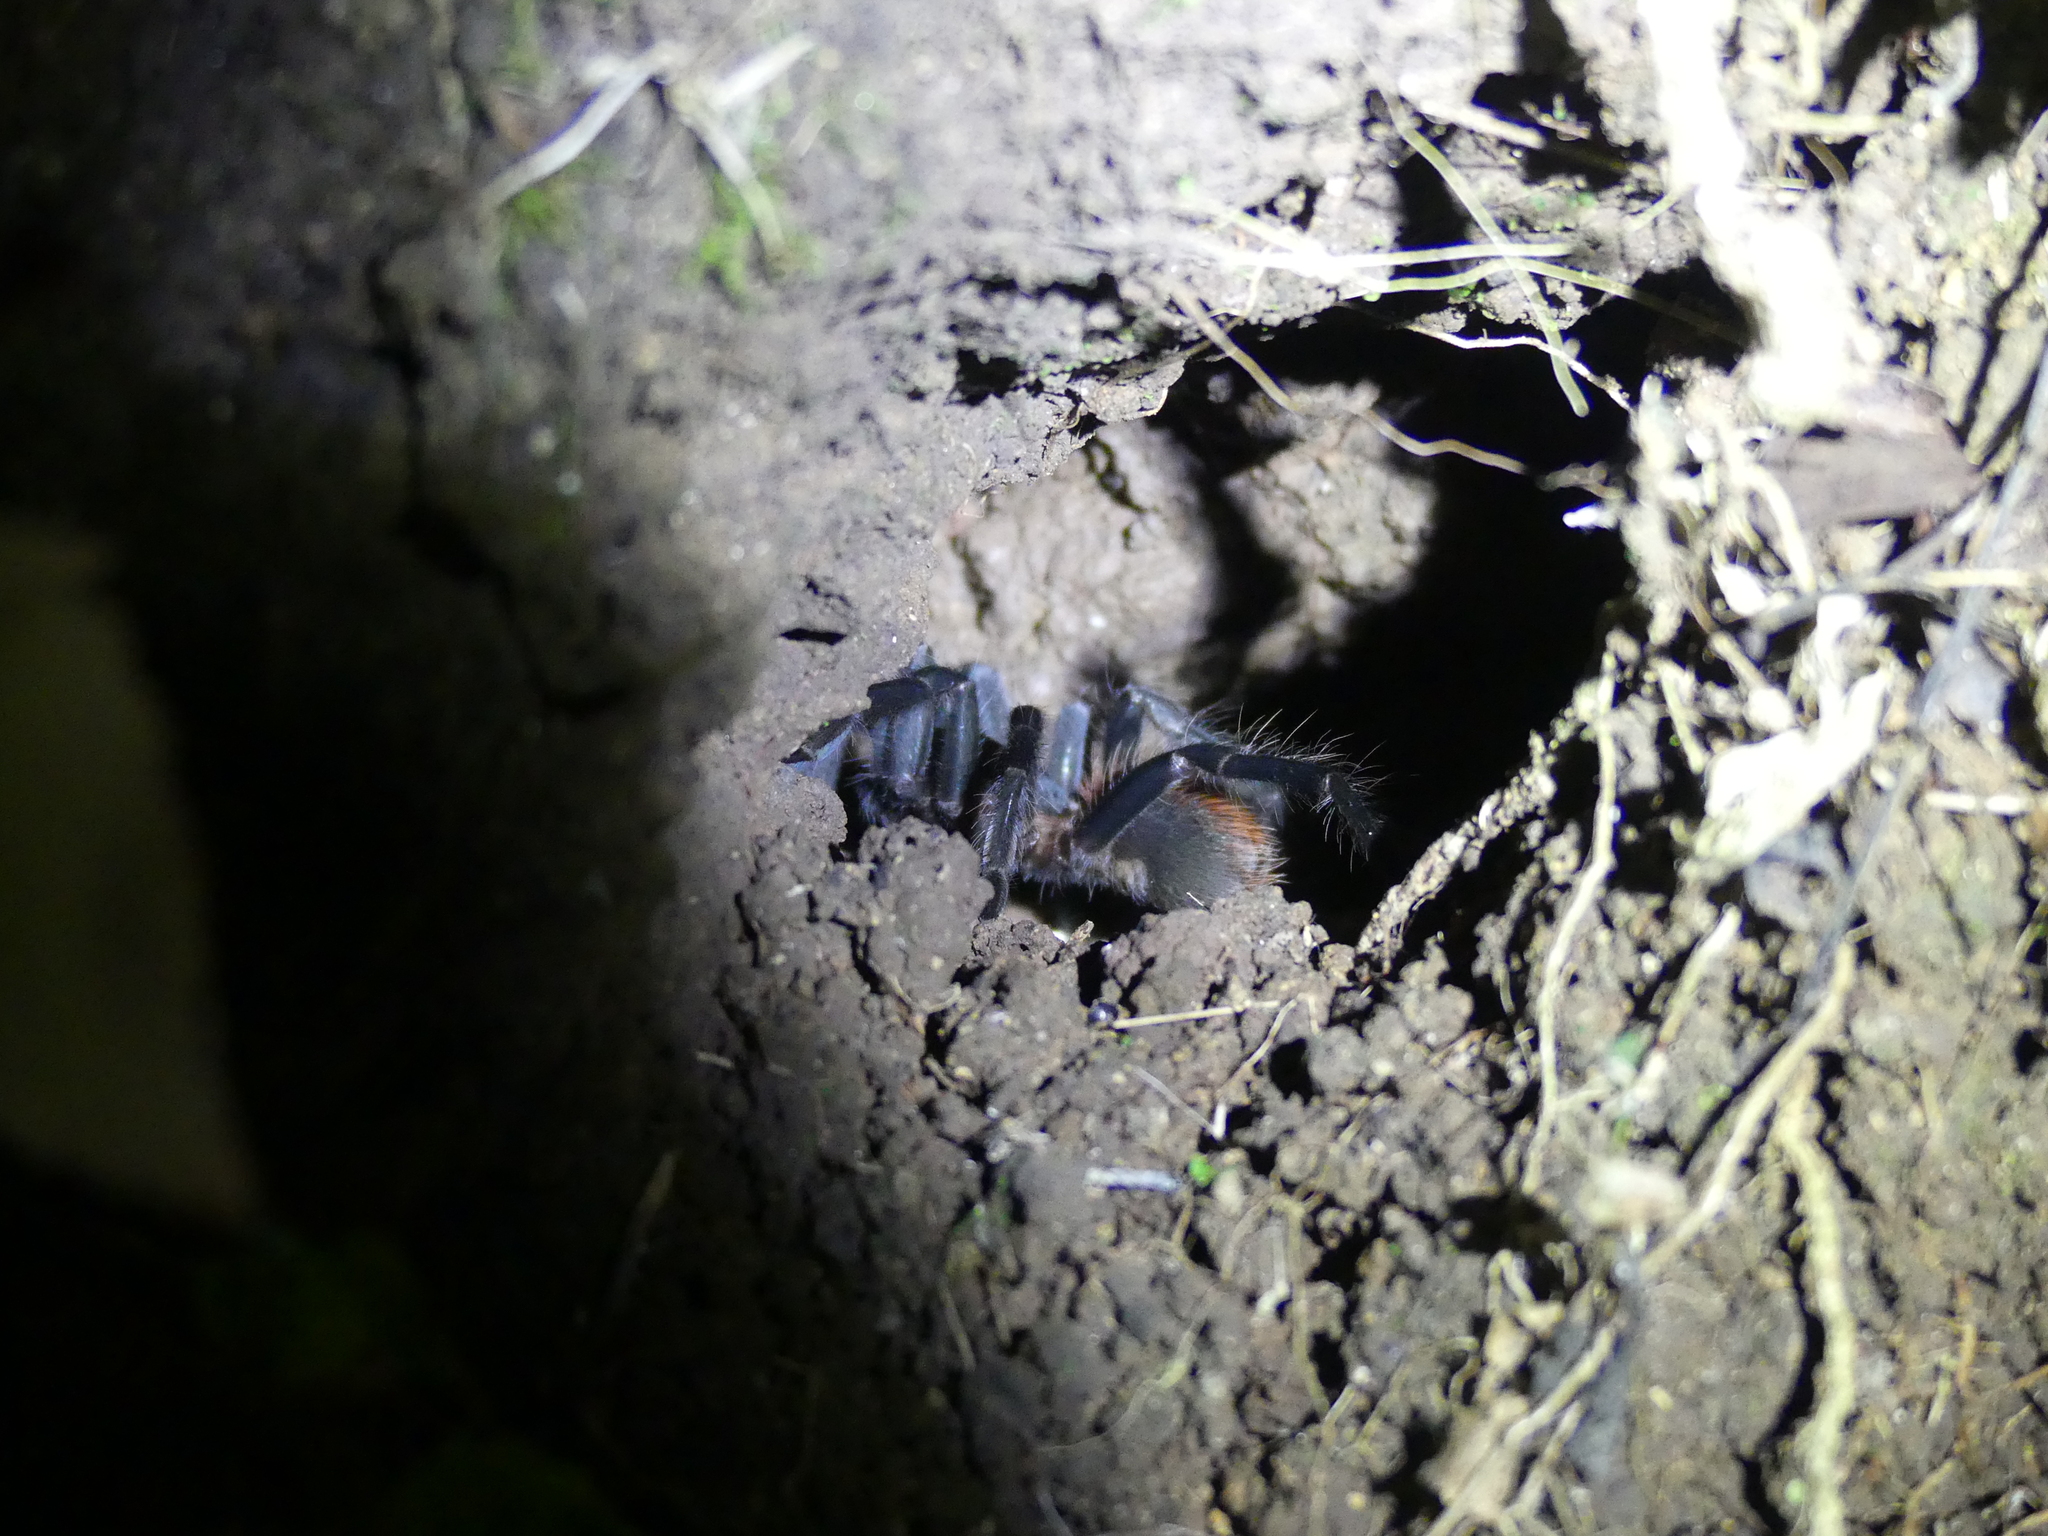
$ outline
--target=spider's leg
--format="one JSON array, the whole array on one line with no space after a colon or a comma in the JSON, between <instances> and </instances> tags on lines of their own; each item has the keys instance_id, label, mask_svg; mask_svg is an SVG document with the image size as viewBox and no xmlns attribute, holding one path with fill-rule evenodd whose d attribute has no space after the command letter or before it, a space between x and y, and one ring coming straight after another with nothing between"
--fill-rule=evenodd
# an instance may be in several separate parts
<instances>
[{"instance_id":1,"label":"spider's leg","mask_svg":"<svg viewBox=\"0 0 2048 1536\"><path fill-rule=\"evenodd\" d=\"M976 819L975 838L980 857L980 872L994 886L994 896L981 915L984 922L1000 914L1007 902L1011 882L1019 863L1025 838L1037 809L1040 750L1044 727L1043 714L1031 706L1019 706L1012 711L1000 772L984 797Z\"/></svg>"},{"instance_id":2,"label":"spider's leg","mask_svg":"<svg viewBox=\"0 0 2048 1536\"><path fill-rule=\"evenodd\" d=\"M1380 816L1344 766L1316 760L1243 752L1223 743L1191 743L1145 761L1118 780L1076 829L1075 846L1091 852L1103 850L1133 821L1177 783L1195 771L1228 784L1267 785L1335 811L1362 849L1380 826Z\"/></svg>"},{"instance_id":3,"label":"spider's leg","mask_svg":"<svg viewBox=\"0 0 2048 1536\"><path fill-rule=\"evenodd\" d=\"M801 775L817 779L829 785L837 785L850 747L865 731L861 716L851 715L827 722L812 733L783 761L783 765Z\"/></svg>"},{"instance_id":4,"label":"spider's leg","mask_svg":"<svg viewBox=\"0 0 2048 1536\"><path fill-rule=\"evenodd\" d=\"M1122 756L1107 756L1107 762L1134 761L1144 724L1149 723L1164 739L1164 746L1174 749L1192 745L1218 746L1231 751L1242 751L1243 743L1206 722L1203 717L1162 694L1138 684L1126 684L1119 692L1119 713L1114 730L1119 733ZM1233 786L1236 797L1245 801L1269 823L1278 823L1285 811L1285 790L1263 781L1242 778Z\"/></svg>"},{"instance_id":5,"label":"spider's leg","mask_svg":"<svg viewBox=\"0 0 2048 1536\"><path fill-rule=\"evenodd\" d=\"M943 818L957 823L964 805L967 786L979 759L982 738L977 701L977 687L971 675L934 667L923 670L917 677L932 689L935 711L929 772L933 803Z\"/></svg>"},{"instance_id":6,"label":"spider's leg","mask_svg":"<svg viewBox=\"0 0 2048 1536\"><path fill-rule=\"evenodd\" d=\"M1191 771L1181 752L1166 752L1151 758L1117 779L1075 828L1073 842L1076 849L1086 853L1098 853L1105 849L1139 817Z\"/></svg>"},{"instance_id":7,"label":"spider's leg","mask_svg":"<svg viewBox=\"0 0 2048 1536\"><path fill-rule=\"evenodd\" d=\"M936 715L930 686L913 674L877 682L869 687L869 707L862 716L874 745L872 776L900 805L915 805L922 801Z\"/></svg>"},{"instance_id":8,"label":"spider's leg","mask_svg":"<svg viewBox=\"0 0 2048 1536\"><path fill-rule=\"evenodd\" d=\"M1126 710L1150 722L1166 739L1168 745L1176 747L1188 742L1220 739L1217 734L1202 724L1195 714L1179 703L1151 689L1132 682L1120 690L1120 699Z\"/></svg>"},{"instance_id":9,"label":"spider's leg","mask_svg":"<svg viewBox=\"0 0 2048 1536\"><path fill-rule=\"evenodd\" d=\"M1194 743L1176 750L1172 756L1212 777L1230 784L1269 785L1336 813L1362 850L1368 845L1380 826L1381 818L1346 766L1318 759L1245 752L1225 743Z\"/></svg>"},{"instance_id":10,"label":"spider's leg","mask_svg":"<svg viewBox=\"0 0 2048 1536\"><path fill-rule=\"evenodd\" d=\"M1142 697L1150 692L1133 684L1127 684L1117 690L1111 701L1109 714L1103 728L1100 761L1114 771L1117 765L1125 765L1135 760L1148 716Z\"/></svg>"},{"instance_id":11,"label":"spider's leg","mask_svg":"<svg viewBox=\"0 0 2048 1536\"><path fill-rule=\"evenodd\" d=\"M1205 905L1271 880L1276 860L1270 829L1251 807L1188 782L1204 775L1183 749L1160 753L1118 778L1073 831L1072 846L1086 868L1143 904L1160 909Z\"/></svg>"},{"instance_id":12,"label":"spider's leg","mask_svg":"<svg viewBox=\"0 0 2048 1536\"><path fill-rule=\"evenodd\" d=\"M1111 730L1130 748L1135 749L1144 724L1149 723L1160 735L1169 749L1197 743L1242 747L1240 739L1209 723L1202 713L1192 711L1176 701L1143 685L1128 683L1118 691L1118 712Z\"/></svg>"},{"instance_id":13,"label":"spider's leg","mask_svg":"<svg viewBox=\"0 0 2048 1536\"><path fill-rule=\"evenodd\" d=\"M1071 807L1081 786L1085 768L1087 746L1092 715L1087 704L1075 702L1065 706L1057 717L1049 749L1038 782L1038 802L1043 809L1065 811Z\"/></svg>"},{"instance_id":14,"label":"spider's leg","mask_svg":"<svg viewBox=\"0 0 2048 1536\"><path fill-rule=\"evenodd\" d=\"M967 675L974 688L979 725L982 737L999 745L1007 742L1011 707L1006 690L999 675L994 668L980 662L968 666Z\"/></svg>"}]
</instances>

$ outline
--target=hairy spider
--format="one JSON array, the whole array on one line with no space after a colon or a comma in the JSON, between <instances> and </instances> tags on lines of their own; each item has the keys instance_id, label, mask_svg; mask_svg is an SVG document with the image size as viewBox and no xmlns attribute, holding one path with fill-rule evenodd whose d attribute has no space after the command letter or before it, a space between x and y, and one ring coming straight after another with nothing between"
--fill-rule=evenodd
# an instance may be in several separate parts
<instances>
[{"instance_id":1,"label":"hairy spider","mask_svg":"<svg viewBox=\"0 0 2048 1536\"><path fill-rule=\"evenodd\" d=\"M1058 713L1048 741L1043 713L1030 705L1011 708L999 675L989 666L941 667L922 648L908 672L870 686L868 709L820 726L785 762L797 771L837 786L846 780L865 818L878 825L908 816L971 833L995 895L982 917L1000 914L1016 876L1055 886L1114 890L1150 908L1200 907L1274 880L1279 866L1275 831L1291 797L1330 815L1363 848L1380 821L1350 766L1324 753L1234 737L1150 689L1127 682L1091 705L1071 702Z\"/></svg>"}]
</instances>

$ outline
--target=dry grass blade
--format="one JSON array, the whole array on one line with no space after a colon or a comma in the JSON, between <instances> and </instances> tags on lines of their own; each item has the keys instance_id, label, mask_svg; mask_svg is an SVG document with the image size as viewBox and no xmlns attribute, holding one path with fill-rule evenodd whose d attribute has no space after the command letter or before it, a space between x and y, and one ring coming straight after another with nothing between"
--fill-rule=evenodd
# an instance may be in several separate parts
<instances>
[{"instance_id":1,"label":"dry grass blade","mask_svg":"<svg viewBox=\"0 0 2048 1536\"><path fill-rule=\"evenodd\" d=\"M1211 316L1201 300L1180 284L1172 284L1170 291L1177 305L1203 336L1222 353L1238 364L1269 397L1283 409L1294 412L1297 408L1292 398L1256 361L1235 344Z\"/></svg>"},{"instance_id":2,"label":"dry grass blade","mask_svg":"<svg viewBox=\"0 0 2048 1536\"><path fill-rule=\"evenodd\" d=\"M681 68L688 52L676 44L657 43L624 62L563 129L531 153L504 168L478 191L477 202L484 210L496 209L527 189L560 172L584 154L635 94L652 80Z\"/></svg>"},{"instance_id":3,"label":"dry grass blade","mask_svg":"<svg viewBox=\"0 0 2048 1536\"><path fill-rule=\"evenodd\" d=\"M780 261L788 245L773 200L755 172L747 154L716 117L707 112L690 112L685 118L719 170L733 186L746 208L765 252L772 261Z\"/></svg>"},{"instance_id":4,"label":"dry grass blade","mask_svg":"<svg viewBox=\"0 0 2048 1536\"><path fill-rule=\"evenodd\" d=\"M723 114L766 88L815 47L813 39L798 33L743 63L718 82L680 92L680 114L743 202L769 259L780 260L788 246L776 208L745 151L724 125ZM563 129L537 149L503 169L477 192L477 205L486 211L495 210L522 192L568 167L584 154L639 90L654 80L678 73L688 58L687 50L676 44L657 43L624 62Z\"/></svg>"},{"instance_id":5,"label":"dry grass blade","mask_svg":"<svg viewBox=\"0 0 2048 1536\"><path fill-rule=\"evenodd\" d=\"M1390 92L1383 92L1394 125L1406 143L1435 170L1492 243L1505 248L1510 244L1500 226L1461 173L1414 125L1401 98ZM1530 274L1535 269L1523 260L1511 259L1508 266L1545 338L1556 351L1551 354L1552 369L1560 390L1575 415L1584 418L1591 408L1568 368L1557 359L1563 348L1563 338L1554 316Z\"/></svg>"}]
</instances>

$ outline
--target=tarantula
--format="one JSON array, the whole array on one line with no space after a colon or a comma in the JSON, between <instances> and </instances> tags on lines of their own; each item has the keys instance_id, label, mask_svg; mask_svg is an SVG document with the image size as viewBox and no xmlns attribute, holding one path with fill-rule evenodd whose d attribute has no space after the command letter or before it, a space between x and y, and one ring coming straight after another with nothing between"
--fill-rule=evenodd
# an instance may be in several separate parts
<instances>
[{"instance_id":1,"label":"tarantula","mask_svg":"<svg viewBox=\"0 0 2048 1536\"><path fill-rule=\"evenodd\" d=\"M1112 690L1096 706L1074 701L1059 711L1048 742L1040 709L1010 705L999 674L985 665L943 668L922 647L907 673L871 685L868 709L822 725L784 761L794 770L837 786L845 779L869 823L882 824L907 816L970 832L995 893L982 918L999 915L1018 875L1048 885L1114 890L1151 909L1199 907L1274 880L1279 862L1275 831L1292 797L1334 816L1362 849L1380 821L1351 767L1322 753L1292 751L1285 744L1235 738L1151 689L1128 682Z\"/></svg>"}]
</instances>

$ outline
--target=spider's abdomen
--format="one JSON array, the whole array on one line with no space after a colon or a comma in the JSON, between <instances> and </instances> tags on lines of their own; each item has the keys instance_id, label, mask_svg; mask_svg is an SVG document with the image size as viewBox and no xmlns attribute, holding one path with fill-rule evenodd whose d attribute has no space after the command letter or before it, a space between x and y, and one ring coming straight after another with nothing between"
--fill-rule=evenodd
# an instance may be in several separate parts
<instances>
[{"instance_id":1,"label":"spider's abdomen","mask_svg":"<svg viewBox=\"0 0 2048 1536\"><path fill-rule=\"evenodd\" d=\"M1100 852L1086 855L1075 849L1064 825L1052 838L1041 838L1031 854L1042 878L1075 879L1115 889L1139 904L1157 909L1204 907L1276 879L1279 860L1272 831L1253 809L1233 797L1191 784L1178 784L1144 809Z\"/></svg>"}]
</instances>

